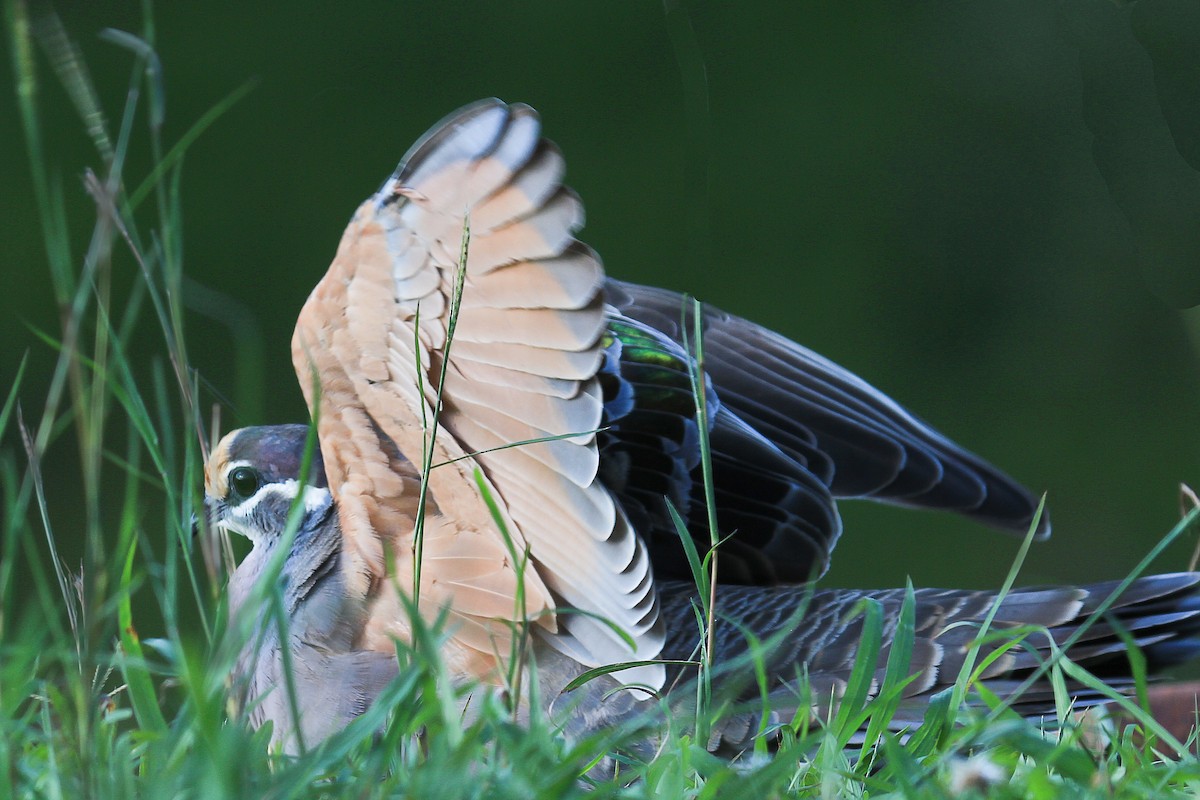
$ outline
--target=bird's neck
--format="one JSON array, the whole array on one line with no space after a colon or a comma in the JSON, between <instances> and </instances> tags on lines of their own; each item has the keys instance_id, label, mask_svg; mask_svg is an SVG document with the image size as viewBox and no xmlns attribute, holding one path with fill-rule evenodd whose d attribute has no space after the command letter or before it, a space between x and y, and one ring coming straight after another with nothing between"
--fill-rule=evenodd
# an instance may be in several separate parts
<instances>
[{"instance_id":1,"label":"bird's neck","mask_svg":"<svg viewBox=\"0 0 1200 800\"><path fill-rule=\"evenodd\" d=\"M309 639L323 640L340 636L338 628L345 620L345 614L338 608L345 598L340 566L341 536L338 525L325 515L305 521L291 538L286 555L279 549L288 543L281 537L258 541L231 576L228 591L231 619L238 619L248 612L261 622L269 619L273 591L279 592L291 635ZM330 613L324 617L314 612L317 606Z\"/></svg>"}]
</instances>

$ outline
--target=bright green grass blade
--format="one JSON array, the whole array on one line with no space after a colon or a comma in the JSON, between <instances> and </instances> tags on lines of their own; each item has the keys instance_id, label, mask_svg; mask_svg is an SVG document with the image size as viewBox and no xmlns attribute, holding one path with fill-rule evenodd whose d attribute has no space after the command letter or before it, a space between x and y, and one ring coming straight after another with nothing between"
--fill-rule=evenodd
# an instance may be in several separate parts
<instances>
[{"instance_id":1,"label":"bright green grass blade","mask_svg":"<svg viewBox=\"0 0 1200 800\"><path fill-rule=\"evenodd\" d=\"M1103 618L1111 606L1129 587L1137 577L1146 573L1152 563L1174 542L1195 525L1200 516L1200 506L1190 511L1163 537L1156 544L1097 607L1091 616L1082 622L1073 633L1060 646L1061 652L1066 652L1085 635L1095 621ZM1035 670L1011 693L1010 699L1003 704L1005 707L1042 678L1053 665L1046 663ZM1037 524L1037 515L1033 522ZM997 713L1002 709L998 709L992 713Z\"/></svg>"},{"instance_id":2,"label":"bright green grass blade","mask_svg":"<svg viewBox=\"0 0 1200 800\"><path fill-rule=\"evenodd\" d=\"M870 708L870 714L861 754L865 758L888 728L888 724L893 717L903 697L903 689L916 678L910 674L911 657L915 639L915 594L911 581L908 581L890 646L885 674L878 693Z\"/></svg>"},{"instance_id":3,"label":"bright green grass blade","mask_svg":"<svg viewBox=\"0 0 1200 800\"><path fill-rule=\"evenodd\" d=\"M133 623L131 586L134 560L136 552L136 538L131 538L124 561L121 577L118 604L118 616L120 645L118 657L134 711L140 726L154 734L160 735L165 732L167 725L160 708L151 676L146 668L146 661L139 637Z\"/></svg>"},{"instance_id":4,"label":"bright green grass blade","mask_svg":"<svg viewBox=\"0 0 1200 800\"><path fill-rule=\"evenodd\" d=\"M854 664L847 682L845 692L839 701L838 708L832 727L836 734L840 745L844 747L858 730L861 723L860 714L870 694L873 685L881 647L883 610L881 604L872 598L864 597L858 601L850 612L852 616L861 615L863 620L859 643L854 656Z\"/></svg>"},{"instance_id":5,"label":"bright green grass blade","mask_svg":"<svg viewBox=\"0 0 1200 800\"><path fill-rule=\"evenodd\" d=\"M710 574L704 567L692 537L687 529L686 524L671 500L664 496L668 512L681 543L694 581L698 591L699 598L705 618L711 618L709 605L710 599Z\"/></svg>"},{"instance_id":6,"label":"bright green grass blade","mask_svg":"<svg viewBox=\"0 0 1200 800\"><path fill-rule=\"evenodd\" d=\"M970 683L975 676L975 665L979 655L983 639L989 634L993 622L1004 599L1011 591L1037 532L1044 509L1045 495L1039 502L1031 523L1004 581L968 650L961 669L952 688L952 697L950 703L950 712L944 719L944 733L948 733L957 713L963 706Z\"/></svg>"},{"instance_id":7,"label":"bright green grass blade","mask_svg":"<svg viewBox=\"0 0 1200 800\"><path fill-rule=\"evenodd\" d=\"M563 691L568 692L579 688L594 679L602 676L621 672L628 669L656 665L672 665L694 667L699 666L699 662L690 660L651 659L653 660L646 660L623 662L605 665L587 670L566 684Z\"/></svg>"}]
</instances>

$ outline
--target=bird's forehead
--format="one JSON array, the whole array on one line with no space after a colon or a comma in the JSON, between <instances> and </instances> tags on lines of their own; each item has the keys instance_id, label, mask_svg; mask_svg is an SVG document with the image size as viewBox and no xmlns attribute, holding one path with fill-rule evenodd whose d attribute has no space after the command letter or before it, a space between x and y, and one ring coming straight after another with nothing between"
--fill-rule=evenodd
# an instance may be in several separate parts
<instances>
[{"instance_id":1,"label":"bird's forehead","mask_svg":"<svg viewBox=\"0 0 1200 800\"><path fill-rule=\"evenodd\" d=\"M224 497L228 492L228 475L230 467L236 464L254 466L266 484L299 478L305 453L308 430L307 425L281 425L245 428L232 431L224 436L212 453L205 467L205 492L212 497ZM327 485L319 448L314 451L307 483L323 487Z\"/></svg>"}]
</instances>

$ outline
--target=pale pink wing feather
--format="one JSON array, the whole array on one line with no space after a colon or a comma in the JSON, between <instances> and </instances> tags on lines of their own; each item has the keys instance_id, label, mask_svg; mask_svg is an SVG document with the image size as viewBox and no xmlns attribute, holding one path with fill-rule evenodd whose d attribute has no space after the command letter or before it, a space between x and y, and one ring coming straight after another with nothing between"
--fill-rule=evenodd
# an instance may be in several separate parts
<instances>
[{"instance_id":1,"label":"pale pink wing feather","mask_svg":"<svg viewBox=\"0 0 1200 800\"><path fill-rule=\"evenodd\" d=\"M351 584L368 597L386 577L411 593L411 548L422 454L429 441L439 378L445 369L443 405L433 446L421 595L423 608L448 607L456 621L460 663L477 672L491 663L483 651L504 645L501 621L534 615L553 646L590 666L657 656L663 635L645 547L599 479L595 430L601 424L602 402L596 377L606 319L601 294L604 271L596 255L573 238L584 219L581 202L561 184L563 160L555 147L541 138L538 118L530 108L485 100L447 119L414 146L392 179L357 210L331 267L301 312L292 346L297 373L313 408L313 374L319 377L319 432L331 488L338 501ZM518 611L516 567L474 480L477 468L501 508L518 553L527 547L533 562L524 575L525 608ZM464 289L448 364L445 349L465 224L470 230ZM404 635L399 607L384 602L374 611L373 636ZM662 684L661 667L621 672L627 682ZM586 613L557 613L564 605ZM611 626L633 638L634 649Z\"/></svg>"}]
</instances>

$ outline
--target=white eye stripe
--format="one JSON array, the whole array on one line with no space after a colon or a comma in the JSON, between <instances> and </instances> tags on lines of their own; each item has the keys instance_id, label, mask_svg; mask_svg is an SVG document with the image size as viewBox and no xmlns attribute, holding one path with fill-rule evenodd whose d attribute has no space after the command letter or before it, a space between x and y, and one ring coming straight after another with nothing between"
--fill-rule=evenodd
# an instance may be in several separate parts
<instances>
[{"instance_id":1,"label":"white eye stripe","mask_svg":"<svg viewBox=\"0 0 1200 800\"><path fill-rule=\"evenodd\" d=\"M244 518L252 514L259 503L268 495L275 495L285 498L289 504L296 499L299 483L294 479L289 479L284 481L263 485L254 495L237 505L230 508L230 515L237 518ZM327 488L306 485L304 489L303 500L306 511L310 513L322 509L331 502L331 494Z\"/></svg>"}]
</instances>

